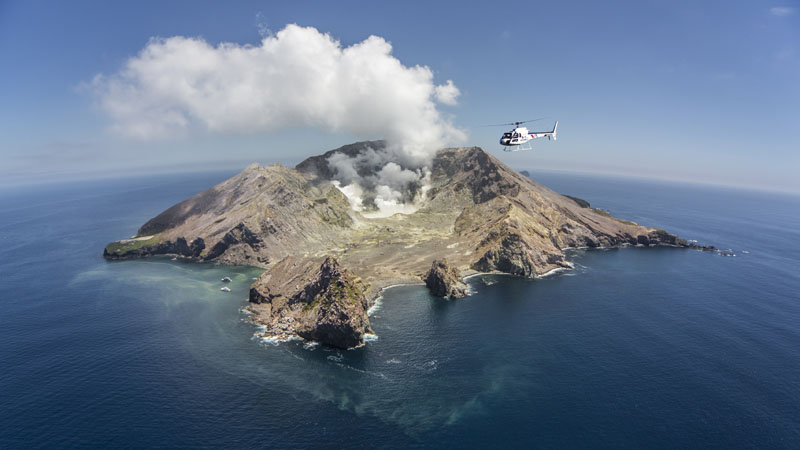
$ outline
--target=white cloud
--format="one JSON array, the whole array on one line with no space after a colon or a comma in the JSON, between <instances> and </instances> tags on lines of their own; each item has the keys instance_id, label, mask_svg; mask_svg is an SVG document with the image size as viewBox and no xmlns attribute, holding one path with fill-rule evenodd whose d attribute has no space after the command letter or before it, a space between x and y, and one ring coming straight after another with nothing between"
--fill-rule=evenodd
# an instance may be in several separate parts
<instances>
[{"instance_id":1,"label":"white cloud","mask_svg":"<svg viewBox=\"0 0 800 450\"><path fill-rule=\"evenodd\" d=\"M257 45L223 43L213 46L202 39L185 37L154 38L115 75L97 75L90 85L99 107L111 117L113 130L125 136L141 139L157 139L177 135L197 125L215 132L253 133L297 126L311 126L334 132L346 132L358 138L385 137L407 161L422 166L444 145L465 140L465 133L439 114L436 103L454 104L459 93L458 88L449 79L445 85L435 86L432 71L426 66L407 67L391 54L393 46L381 37L373 36L347 47L316 29L291 24L274 34L269 34Z\"/></svg>"},{"instance_id":2,"label":"white cloud","mask_svg":"<svg viewBox=\"0 0 800 450\"><path fill-rule=\"evenodd\" d=\"M269 37L273 35L273 33L268 26L267 22L265 20L263 13L259 11L256 14L256 24L259 34L262 39Z\"/></svg>"},{"instance_id":3,"label":"white cloud","mask_svg":"<svg viewBox=\"0 0 800 450\"><path fill-rule=\"evenodd\" d=\"M460 94L460 90L453 84L452 80L447 80L445 85L440 85L435 87L435 95L438 102L443 104L452 106L457 105Z\"/></svg>"},{"instance_id":4,"label":"white cloud","mask_svg":"<svg viewBox=\"0 0 800 450\"><path fill-rule=\"evenodd\" d=\"M795 8L791 7L781 6L771 7L769 11L772 15L780 17L788 16L794 14Z\"/></svg>"}]
</instances>

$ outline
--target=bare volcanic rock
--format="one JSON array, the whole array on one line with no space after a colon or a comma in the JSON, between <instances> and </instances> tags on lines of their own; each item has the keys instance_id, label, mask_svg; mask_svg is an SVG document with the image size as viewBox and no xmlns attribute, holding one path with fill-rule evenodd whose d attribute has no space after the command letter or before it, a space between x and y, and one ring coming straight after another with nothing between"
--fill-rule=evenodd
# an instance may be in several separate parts
<instances>
[{"instance_id":1,"label":"bare volcanic rock","mask_svg":"<svg viewBox=\"0 0 800 450\"><path fill-rule=\"evenodd\" d=\"M367 311L369 307L362 282L340 266L335 259L329 257L322 260L287 257L261 276L251 287L249 300L252 304L247 308L253 313L252 320L266 327L266 334L280 338L295 335L327 345L340 348L350 348L364 343L364 335L371 332Z\"/></svg>"},{"instance_id":2,"label":"bare volcanic rock","mask_svg":"<svg viewBox=\"0 0 800 450\"><path fill-rule=\"evenodd\" d=\"M468 287L462 281L458 270L448 265L447 261L443 259L441 260L434 260L430 269L427 273L424 279L427 286L432 294L439 297L460 298L468 295Z\"/></svg>"},{"instance_id":3,"label":"bare volcanic rock","mask_svg":"<svg viewBox=\"0 0 800 450\"><path fill-rule=\"evenodd\" d=\"M296 252L316 251L339 239L342 231L353 226L350 206L346 196L331 184L311 184L308 177L297 171L277 164L266 166L252 164L239 174L205 191L174 205L147 222L139 229L134 238L113 242L106 247L103 255L110 259L123 259L165 254L175 254L202 261L266 267Z\"/></svg>"}]
</instances>

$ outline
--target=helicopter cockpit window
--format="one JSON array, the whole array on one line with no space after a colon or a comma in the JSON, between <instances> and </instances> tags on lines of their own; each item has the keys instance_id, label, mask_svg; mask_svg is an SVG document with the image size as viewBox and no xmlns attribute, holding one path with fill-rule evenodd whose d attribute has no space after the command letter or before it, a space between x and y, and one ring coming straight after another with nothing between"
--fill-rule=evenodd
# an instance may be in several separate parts
<instances>
[{"instance_id":1,"label":"helicopter cockpit window","mask_svg":"<svg viewBox=\"0 0 800 450\"><path fill-rule=\"evenodd\" d=\"M504 133L503 136L503 138L511 138L511 133Z\"/></svg>"}]
</instances>

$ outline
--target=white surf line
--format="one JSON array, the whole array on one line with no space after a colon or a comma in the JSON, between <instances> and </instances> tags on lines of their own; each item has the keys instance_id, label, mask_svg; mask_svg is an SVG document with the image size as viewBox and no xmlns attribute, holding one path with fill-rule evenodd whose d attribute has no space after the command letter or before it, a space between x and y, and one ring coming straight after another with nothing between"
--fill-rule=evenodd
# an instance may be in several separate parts
<instances>
[{"instance_id":1,"label":"white surf line","mask_svg":"<svg viewBox=\"0 0 800 450\"><path fill-rule=\"evenodd\" d=\"M490 275L511 276L515 276L517 275L501 272L480 272L473 274L469 275L462 278L463 281L466 281L472 278Z\"/></svg>"}]
</instances>

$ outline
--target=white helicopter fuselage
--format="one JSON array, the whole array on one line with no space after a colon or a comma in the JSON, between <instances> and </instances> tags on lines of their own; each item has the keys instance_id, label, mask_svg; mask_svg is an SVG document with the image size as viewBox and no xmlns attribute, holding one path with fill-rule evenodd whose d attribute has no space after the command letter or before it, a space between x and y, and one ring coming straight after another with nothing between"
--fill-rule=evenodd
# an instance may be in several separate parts
<instances>
[{"instance_id":1,"label":"white helicopter fuselage","mask_svg":"<svg viewBox=\"0 0 800 450\"><path fill-rule=\"evenodd\" d=\"M515 148L535 139L546 137L556 141L557 134L556 136L558 122L556 122L552 131L531 132L525 127L518 127L508 132L504 133L499 142L502 146L511 147L505 151L513 151L522 150L522 148ZM525 149L530 149L526 147Z\"/></svg>"},{"instance_id":2,"label":"white helicopter fuselage","mask_svg":"<svg viewBox=\"0 0 800 450\"><path fill-rule=\"evenodd\" d=\"M532 135L527 128L523 127L518 127L511 131L503 134L503 136L500 140L501 145L510 146L520 145L533 139Z\"/></svg>"}]
</instances>

